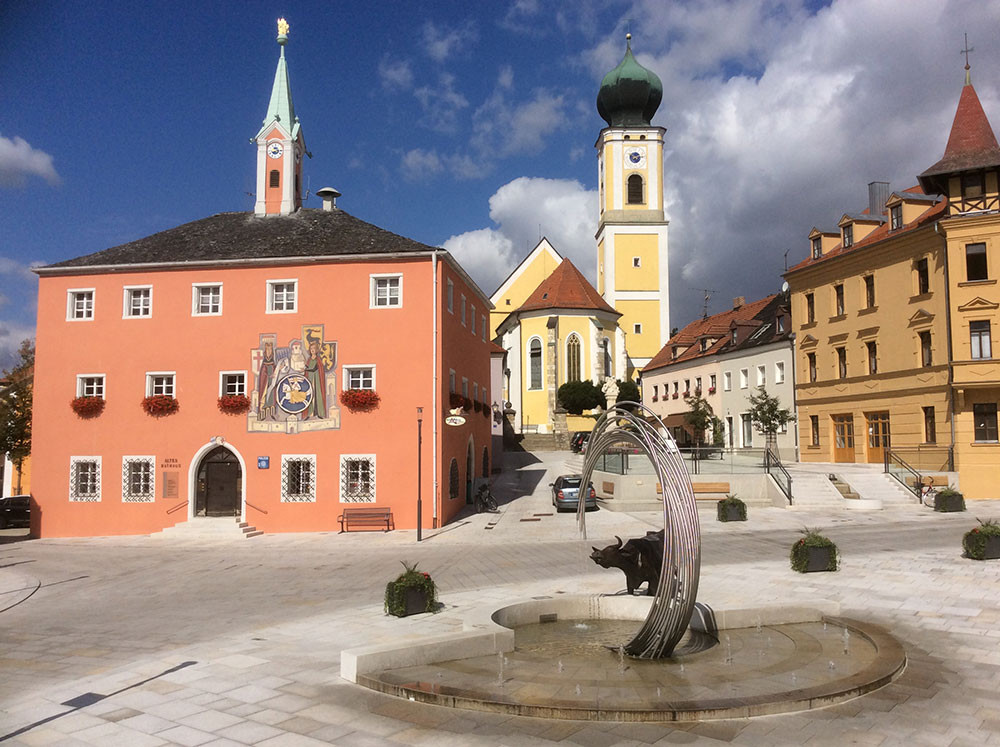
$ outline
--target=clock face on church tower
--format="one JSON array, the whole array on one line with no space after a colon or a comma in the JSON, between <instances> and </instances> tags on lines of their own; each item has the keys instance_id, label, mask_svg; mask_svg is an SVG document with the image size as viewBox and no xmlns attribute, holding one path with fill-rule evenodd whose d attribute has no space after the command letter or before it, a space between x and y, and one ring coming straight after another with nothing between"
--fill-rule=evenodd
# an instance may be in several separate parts
<instances>
[{"instance_id":1,"label":"clock face on church tower","mask_svg":"<svg viewBox=\"0 0 1000 747\"><path fill-rule=\"evenodd\" d=\"M270 158L275 159L280 158L283 153L283 147L281 143L276 142L268 143L267 149L267 153Z\"/></svg>"},{"instance_id":2,"label":"clock face on church tower","mask_svg":"<svg viewBox=\"0 0 1000 747\"><path fill-rule=\"evenodd\" d=\"M628 168L641 168L645 166L646 160L646 151L644 147L640 146L630 146L625 149L624 154L625 166Z\"/></svg>"}]
</instances>

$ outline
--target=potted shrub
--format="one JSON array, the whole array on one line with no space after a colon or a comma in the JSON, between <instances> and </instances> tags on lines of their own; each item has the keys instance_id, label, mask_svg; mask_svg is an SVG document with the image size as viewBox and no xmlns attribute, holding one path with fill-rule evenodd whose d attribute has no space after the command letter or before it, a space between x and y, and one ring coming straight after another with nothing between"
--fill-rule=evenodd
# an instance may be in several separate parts
<instances>
[{"instance_id":1,"label":"potted shrub","mask_svg":"<svg viewBox=\"0 0 1000 747\"><path fill-rule=\"evenodd\" d=\"M376 409L379 405L380 401L380 397L375 390L367 389L348 389L341 392L341 401L347 408L353 412L367 412Z\"/></svg>"},{"instance_id":2,"label":"potted shrub","mask_svg":"<svg viewBox=\"0 0 1000 747\"><path fill-rule=\"evenodd\" d=\"M158 417L169 415L175 413L180 408L177 399L168 395L153 395L144 398L141 403L145 412L151 416Z\"/></svg>"},{"instance_id":3,"label":"potted shrub","mask_svg":"<svg viewBox=\"0 0 1000 747\"><path fill-rule=\"evenodd\" d=\"M737 521L746 521L747 517L747 507L745 503L735 495L727 495L726 498L717 502L717 520L722 522Z\"/></svg>"},{"instance_id":4,"label":"potted shrub","mask_svg":"<svg viewBox=\"0 0 1000 747\"><path fill-rule=\"evenodd\" d=\"M837 571L839 566L839 555L836 545L829 539L816 530L806 528L802 530L803 537L792 546L790 554L791 566L793 570L802 573L825 571Z\"/></svg>"},{"instance_id":5,"label":"potted shrub","mask_svg":"<svg viewBox=\"0 0 1000 747\"><path fill-rule=\"evenodd\" d=\"M399 617L434 611L437 601L436 586L428 573L418 571L416 563L409 565L405 561L401 561L405 571L398 577L386 585L384 607L386 613Z\"/></svg>"},{"instance_id":6,"label":"potted shrub","mask_svg":"<svg viewBox=\"0 0 1000 747\"><path fill-rule=\"evenodd\" d=\"M102 413L107 402L101 397L91 396L82 396L71 400L71 407L76 414L82 418L91 418L96 417Z\"/></svg>"},{"instance_id":7,"label":"potted shrub","mask_svg":"<svg viewBox=\"0 0 1000 747\"><path fill-rule=\"evenodd\" d=\"M250 406L250 399L244 395L224 395L219 397L218 402L218 409L225 414L232 414L236 415L244 413L248 411Z\"/></svg>"},{"instance_id":8,"label":"potted shrub","mask_svg":"<svg viewBox=\"0 0 1000 747\"><path fill-rule=\"evenodd\" d=\"M994 520L988 520L984 521L977 519L980 525L966 533L963 538L963 547L968 558L977 560L1000 559L1000 525Z\"/></svg>"},{"instance_id":9,"label":"potted shrub","mask_svg":"<svg viewBox=\"0 0 1000 747\"><path fill-rule=\"evenodd\" d=\"M966 510L963 493L950 488L945 488L935 493L934 510L940 512L958 512Z\"/></svg>"}]
</instances>

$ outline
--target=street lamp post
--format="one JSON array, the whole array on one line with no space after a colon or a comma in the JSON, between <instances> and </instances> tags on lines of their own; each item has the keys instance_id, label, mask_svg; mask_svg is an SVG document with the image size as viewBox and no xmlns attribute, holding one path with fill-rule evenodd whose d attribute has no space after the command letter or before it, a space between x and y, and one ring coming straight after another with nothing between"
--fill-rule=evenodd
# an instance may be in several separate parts
<instances>
[{"instance_id":1,"label":"street lamp post","mask_svg":"<svg viewBox=\"0 0 1000 747\"><path fill-rule=\"evenodd\" d=\"M416 515L416 536L417 542L421 541L422 508L421 491L422 484L421 473L422 430L422 407L417 407L418 442L417 459L417 492Z\"/></svg>"}]
</instances>

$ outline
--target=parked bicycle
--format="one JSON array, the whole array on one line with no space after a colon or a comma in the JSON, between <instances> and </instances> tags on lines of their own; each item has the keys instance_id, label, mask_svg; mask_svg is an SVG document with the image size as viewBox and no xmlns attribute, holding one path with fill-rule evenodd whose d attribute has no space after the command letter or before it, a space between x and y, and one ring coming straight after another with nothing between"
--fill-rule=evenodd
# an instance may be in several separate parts
<instances>
[{"instance_id":1,"label":"parked bicycle","mask_svg":"<svg viewBox=\"0 0 1000 747\"><path fill-rule=\"evenodd\" d=\"M921 491L920 500L921 504L933 508L935 507L935 502L938 490L933 486L933 476L924 476L921 480Z\"/></svg>"},{"instance_id":2,"label":"parked bicycle","mask_svg":"<svg viewBox=\"0 0 1000 747\"><path fill-rule=\"evenodd\" d=\"M474 506L477 513L489 512L492 513L498 512L498 504L491 492L488 484L484 483L476 492L474 498Z\"/></svg>"}]
</instances>

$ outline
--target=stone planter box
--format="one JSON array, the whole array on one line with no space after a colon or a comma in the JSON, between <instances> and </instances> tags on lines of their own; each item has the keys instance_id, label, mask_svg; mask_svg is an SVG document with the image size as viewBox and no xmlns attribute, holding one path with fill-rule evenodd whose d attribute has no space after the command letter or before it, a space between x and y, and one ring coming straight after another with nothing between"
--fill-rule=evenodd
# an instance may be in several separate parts
<instances>
[{"instance_id":1,"label":"stone planter box","mask_svg":"<svg viewBox=\"0 0 1000 747\"><path fill-rule=\"evenodd\" d=\"M935 495L934 510L940 512L960 512L966 510L964 498L961 494L949 494L943 495L939 493Z\"/></svg>"},{"instance_id":2,"label":"stone planter box","mask_svg":"<svg viewBox=\"0 0 1000 747\"><path fill-rule=\"evenodd\" d=\"M831 554L835 554L835 549L828 547L807 547L808 555L808 563L805 572L820 572L829 570L832 561Z\"/></svg>"},{"instance_id":3,"label":"stone planter box","mask_svg":"<svg viewBox=\"0 0 1000 747\"><path fill-rule=\"evenodd\" d=\"M717 505L717 520L721 522L727 522L746 521L745 506L731 505L726 506L722 500Z\"/></svg>"}]
</instances>

